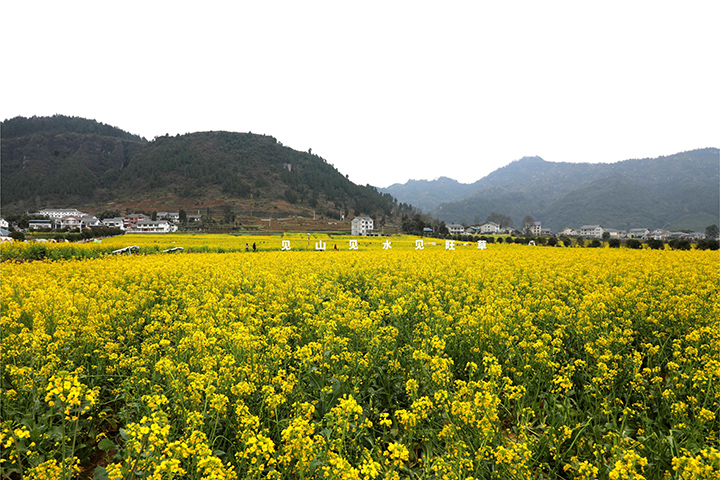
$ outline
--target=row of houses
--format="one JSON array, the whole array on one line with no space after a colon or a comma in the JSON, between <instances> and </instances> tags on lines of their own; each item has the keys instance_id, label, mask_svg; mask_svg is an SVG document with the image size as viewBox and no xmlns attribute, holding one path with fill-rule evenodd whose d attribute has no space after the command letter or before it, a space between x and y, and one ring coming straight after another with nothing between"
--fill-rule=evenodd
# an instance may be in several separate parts
<instances>
[{"instance_id":1,"label":"row of houses","mask_svg":"<svg viewBox=\"0 0 720 480\"><path fill-rule=\"evenodd\" d=\"M663 229L657 229L651 230L647 228L634 228L627 230L619 230L611 228L605 228L600 225L584 225L578 229L568 228L563 230L558 234L562 235L579 237L600 238L606 236L612 239L629 239L648 240L652 239L656 240L667 241L674 239L678 239L699 240L705 238L705 234L697 232L686 233L684 232L673 232Z\"/></svg>"},{"instance_id":2,"label":"row of houses","mask_svg":"<svg viewBox=\"0 0 720 480\"><path fill-rule=\"evenodd\" d=\"M606 228L600 225L584 225L579 228L565 228L557 234L573 237L602 238L607 233L609 238L626 239L638 239L645 240L652 239L666 241L676 238L695 240L702 239L706 235L697 232L693 233L672 232L662 229L634 228L627 230L619 230L611 228ZM445 225L451 235L467 234L471 235L488 234L518 234L514 228L502 228L499 224L492 222L486 222L480 225L466 227L460 224L451 224ZM542 228L541 222L533 222L525 225L524 231L535 236L550 236L554 233L550 229Z\"/></svg>"},{"instance_id":3,"label":"row of houses","mask_svg":"<svg viewBox=\"0 0 720 480\"><path fill-rule=\"evenodd\" d=\"M173 222L179 221L180 216L178 212L158 212L155 220L144 214L137 213L129 214L119 217L99 219L95 216L84 213L76 209L44 209L32 215L46 217L41 219L33 219L29 221L29 230L57 229L80 230L87 228L97 227L101 226L123 230L129 233L168 233L177 231L178 227ZM201 215L187 215L188 222L195 222L200 221Z\"/></svg>"}]
</instances>

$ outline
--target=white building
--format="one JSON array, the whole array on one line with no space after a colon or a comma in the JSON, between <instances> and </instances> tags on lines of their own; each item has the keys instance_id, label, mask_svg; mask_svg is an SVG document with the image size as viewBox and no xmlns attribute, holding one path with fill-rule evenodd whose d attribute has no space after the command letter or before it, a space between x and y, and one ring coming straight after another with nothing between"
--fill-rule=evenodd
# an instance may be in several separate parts
<instances>
[{"instance_id":1,"label":"white building","mask_svg":"<svg viewBox=\"0 0 720 480\"><path fill-rule=\"evenodd\" d=\"M78 209L43 209L36 214L43 215L49 218L54 219L61 219L67 216L75 216L81 218L86 214L77 210Z\"/></svg>"},{"instance_id":2,"label":"white building","mask_svg":"<svg viewBox=\"0 0 720 480\"><path fill-rule=\"evenodd\" d=\"M580 236L586 237L601 238L605 230L601 225L585 225L580 228Z\"/></svg>"},{"instance_id":3,"label":"white building","mask_svg":"<svg viewBox=\"0 0 720 480\"><path fill-rule=\"evenodd\" d=\"M653 239L658 240L666 241L670 239L671 235L671 232L663 229L656 229L650 233L650 235Z\"/></svg>"},{"instance_id":4,"label":"white building","mask_svg":"<svg viewBox=\"0 0 720 480\"><path fill-rule=\"evenodd\" d=\"M353 218L351 222L351 234L354 236L362 236L371 235L373 232L373 219L369 217L365 216L359 216Z\"/></svg>"},{"instance_id":5,"label":"white building","mask_svg":"<svg viewBox=\"0 0 720 480\"><path fill-rule=\"evenodd\" d=\"M568 227L559 232L559 235L572 236L578 236L578 231L572 228Z\"/></svg>"},{"instance_id":6,"label":"white building","mask_svg":"<svg viewBox=\"0 0 720 480\"><path fill-rule=\"evenodd\" d=\"M645 239L650 233L649 229L645 228L633 228L635 229L630 229L628 232L628 237L630 238L634 238Z\"/></svg>"},{"instance_id":7,"label":"white building","mask_svg":"<svg viewBox=\"0 0 720 480\"><path fill-rule=\"evenodd\" d=\"M90 215L84 215L81 219L81 227L84 228L94 227L101 226L102 224L98 218L94 216Z\"/></svg>"},{"instance_id":8,"label":"white building","mask_svg":"<svg viewBox=\"0 0 720 480\"><path fill-rule=\"evenodd\" d=\"M154 221L149 219L147 220L139 220L135 223L130 231L133 233L168 233L177 231L177 227L166 220L158 220Z\"/></svg>"},{"instance_id":9,"label":"white building","mask_svg":"<svg viewBox=\"0 0 720 480\"><path fill-rule=\"evenodd\" d=\"M67 215L60 218L61 228L66 228L71 230L76 229L81 229L81 223L82 217L77 215Z\"/></svg>"},{"instance_id":10,"label":"white building","mask_svg":"<svg viewBox=\"0 0 720 480\"><path fill-rule=\"evenodd\" d=\"M534 223L529 223L525 224L524 228L525 232L530 234L533 235L538 236L542 234L542 229L541 222L532 222Z\"/></svg>"},{"instance_id":11,"label":"white building","mask_svg":"<svg viewBox=\"0 0 720 480\"><path fill-rule=\"evenodd\" d=\"M0 228L5 229L7 230L9 227L9 222L3 218L0 218Z\"/></svg>"},{"instance_id":12,"label":"white building","mask_svg":"<svg viewBox=\"0 0 720 480\"><path fill-rule=\"evenodd\" d=\"M454 235L461 235L465 233L465 227L460 224L456 224L452 223L454 224L447 224L446 227L448 230L449 234Z\"/></svg>"},{"instance_id":13,"label":"white building","mask_svg":"<svg viewBox=\"0 0 720 480\"><path fill-rule=\"evenodd\" d=\"M47 219L34 219L29 221L29 227L28 225L29 230L52 229L53 227L53 220Z\"/></svg>"},{"instance_id":14,"label":"white building","mask_svg":"<svg viewBox=\"0 0 720 480\"><path fill-rule=\"evenodd\" d=\"M124 221L123 217L116 217L112 218L106 218L102 220L102 224L106 227L111 228L115 228L123 230L125 229L124 225Z\"/></svg>"},{"instance_id":15,"label":"white building","mask_svg":"<svg viewBox=\"0 0 720 480\"><path fill-rule=\"evenodd\" d=\"M624 238L623 232L612 228L608 228L604 230L604 231L608 233L610 237L610 238L621 239L619 238Z\"/></svg>"},{"instance_id":16,"label":"white building","mask_svg":"<svg viewBox=\"0 0 720 480\"><path fill-rule=\"evenodd\" d=\"M499 224L492 222L488 222L481 224L478 228L479 233L485 234L492 233L499 233L501 229Z\"/></svg>"}]
</instances>

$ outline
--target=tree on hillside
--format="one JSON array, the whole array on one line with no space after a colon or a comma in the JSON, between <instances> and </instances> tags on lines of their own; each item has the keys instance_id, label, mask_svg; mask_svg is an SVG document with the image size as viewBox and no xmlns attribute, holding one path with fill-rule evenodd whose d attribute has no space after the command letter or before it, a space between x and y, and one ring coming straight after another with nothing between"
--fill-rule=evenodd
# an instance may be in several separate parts
<instances>
[{"instance_id":1,"label":"tree on hillside","mask_svg":"<svg viewBox=\"0 0 720 480\"><path fill-rule=\"evenodd\" d=\"M720 236L720 232L718 226L719 225L714 224L706 227L705 234L707 239L716 239Z\"/></svg>"},{"instance_id":2,"label":"tree on hillside","mask_svg":"<svg viewBox=\"0 0 720 480\"><path fill-rule=\"evenodd\" d=\"M102 220L108 218L113 218L122 216L120 212L117 210L105 210L100 213L96 215L99 220Z\"/></svg>"},{"instance_id":3,"label":"tree on hillside","mask_svg":"<svg viewBox=\"0 0 720 480\"><path fill-rule=\"evenodd\" d=\"M524 234L528 235L532 232L531 228L534 224L535 222L532 216L528 215L523 219L523 230Z\"/></svg>"}]
</instances>

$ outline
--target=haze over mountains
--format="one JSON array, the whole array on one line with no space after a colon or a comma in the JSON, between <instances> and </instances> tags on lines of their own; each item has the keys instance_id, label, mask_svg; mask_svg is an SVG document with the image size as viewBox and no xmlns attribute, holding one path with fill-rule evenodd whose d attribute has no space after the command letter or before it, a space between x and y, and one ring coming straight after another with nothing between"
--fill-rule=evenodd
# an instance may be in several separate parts
<instances>
[{"instance_id":1,"label":"haze over mountains","mask_svg":"<svg viewBox=\"0 0 720 480\"><path fill-rule=\"evenodd\" d=\"M395 196L399 201L413 204L446 222L478 223L484 221L493 212L510 216L516 228L521 228L523 218L528 215L554 231L567 227L578 227L584 224L597 224L618 229L627 229L636 227L702 230L708 225L717 224L720 211L720 151L716 148L705 148L652 159L628 160L610 164L568 163L549 162L537 157L525 157L506 166L471 184L463 184L445 177L433 181L412 180L404 184L396 184L380 190Z\"/></svg>"}]
</instances>

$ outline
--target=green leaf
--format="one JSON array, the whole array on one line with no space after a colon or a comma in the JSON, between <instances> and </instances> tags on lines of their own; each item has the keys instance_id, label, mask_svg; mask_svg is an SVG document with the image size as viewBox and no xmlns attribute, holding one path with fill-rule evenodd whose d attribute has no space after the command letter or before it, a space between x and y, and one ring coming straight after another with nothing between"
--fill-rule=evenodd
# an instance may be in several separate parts
<instances>
[{"instance_id":1,"label":"green leaf","mask_svg":"<svg viewBox=\"0 0 720 480\"><path fill-rule=\"evenodd\" d=\"M99 466L95 468L93 475L93 480L109 480L109 478L106 470L105 467L103 467Z\"/></svg>"},{"instance_id":2,"label":"green leaf","mask_svg":"<svg viewBox=\"0 0 720 480\"><path fill-rule=\"evenodd\" d=\"M107 451L115 448L115 443L110 440L106 438L103 438L98 444L98 448L103 451Z\"/></svg>"}]
</instances>

